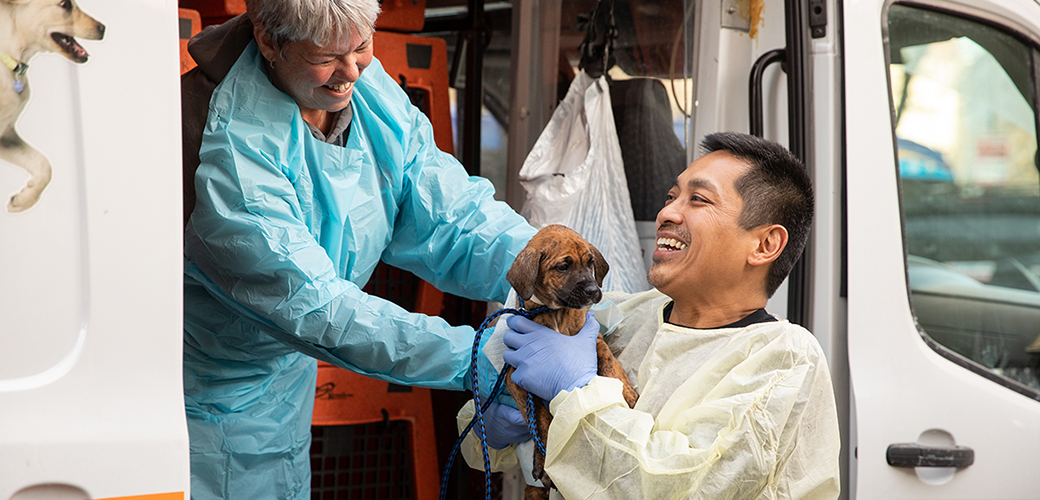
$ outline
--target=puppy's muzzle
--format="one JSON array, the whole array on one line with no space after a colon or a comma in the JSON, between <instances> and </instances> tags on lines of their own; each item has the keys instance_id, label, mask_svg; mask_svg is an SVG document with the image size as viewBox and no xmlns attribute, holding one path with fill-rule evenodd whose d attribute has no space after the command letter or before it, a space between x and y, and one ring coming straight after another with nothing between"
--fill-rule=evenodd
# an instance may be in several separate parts
<instances>
[{"instance_id":1,"label":"puppy's muzzle","mask_svg":"<svg viewBox=\"0 0 1040 500\"><path fill-rule=\"evenodd\" d=\"M566 307L574 309L585 309L600 301L602 297L602 291L595 281L590 279L577 282L568 295L561 298L560 302Z\"/></svg>"}]
</instances>

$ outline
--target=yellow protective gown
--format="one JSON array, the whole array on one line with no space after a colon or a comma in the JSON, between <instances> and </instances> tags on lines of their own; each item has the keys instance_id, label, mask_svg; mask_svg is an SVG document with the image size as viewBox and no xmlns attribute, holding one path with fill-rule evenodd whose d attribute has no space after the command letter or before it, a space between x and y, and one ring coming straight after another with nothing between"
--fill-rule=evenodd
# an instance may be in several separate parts
<instances>
[{"instance_id":1,"label":"yellow protective gown","mask_svg":"<svg viewBox=\"0 0 1040 500\"><path fill-rule=\"evenodd\" d=\"M661 312L670 299L655 290L636 294L606 294L613 304L625 317L607 339L641 396L634 410L628 408L621 395L621 383L613 379L597 377L584 387L558 394L549 405L554 418L548 434L546 468L556 487L552 498L679 499L832 499L838 497L840 440L833 394L826 361L818 343L806 329L785 321L760 323L741 328L697 330L665 323ZM482 468L476 440L470 437L464 454L472 467ZM493 461L502 469L516 465L511 449L497 451ZM472 406L459 413L460 422L472 416Z\"/></svg>"}]
</instances>

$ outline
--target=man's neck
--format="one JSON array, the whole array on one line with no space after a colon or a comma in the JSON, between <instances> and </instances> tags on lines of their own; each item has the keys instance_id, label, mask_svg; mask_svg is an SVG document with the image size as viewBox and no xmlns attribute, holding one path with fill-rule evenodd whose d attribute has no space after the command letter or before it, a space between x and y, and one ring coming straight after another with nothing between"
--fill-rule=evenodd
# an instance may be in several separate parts
<instances>
[{"instance_id":1,"label":"man's neck","mask_svg":"<svg viewBox=\"0 0 1040 500\"><path fill-rule=\"evenodd\" d=\"M765 308L767 300L764 293L759 297L740 294L735 300L726 300L719 297L673 297L673 305L669 317L664 319L669 322L677 325L695 329L715 328L734 323L743 319L757 310Z\"/></svg>"}]
</instances>

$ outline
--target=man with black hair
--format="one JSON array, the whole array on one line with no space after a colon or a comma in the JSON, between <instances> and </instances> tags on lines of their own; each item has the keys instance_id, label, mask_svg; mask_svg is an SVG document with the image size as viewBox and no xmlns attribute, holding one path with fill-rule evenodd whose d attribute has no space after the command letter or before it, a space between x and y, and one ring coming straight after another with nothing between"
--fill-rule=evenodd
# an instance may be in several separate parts
<instances>
[{"instance_id":1,"label":"man with black hair","mask_svg":"<svg viewBox=\"0 0 1040 500\"><path fill-rule=\"evenodd\" d=\"M516 383L548 401L554 418L548 433L545 467L556 488L555 498L621 498L832 499L838 497L840 439L831 382L823 352L810 331L766 313L765 305L789 272L806 244L813 214L813 192L803 164L781 145L745 134L719 133L704 138L704 154L679 175L657 217L657 244L648 278L657 289L637 294L606 294L622 321L601 327L641 397L634 409L626 406L618 380L596 376L596 355L577 338L560 336L520 317L510 318L505 360L524 375ZM499 430L510 427L500 410L488 425Z\"/></svg>"}]
</instances>

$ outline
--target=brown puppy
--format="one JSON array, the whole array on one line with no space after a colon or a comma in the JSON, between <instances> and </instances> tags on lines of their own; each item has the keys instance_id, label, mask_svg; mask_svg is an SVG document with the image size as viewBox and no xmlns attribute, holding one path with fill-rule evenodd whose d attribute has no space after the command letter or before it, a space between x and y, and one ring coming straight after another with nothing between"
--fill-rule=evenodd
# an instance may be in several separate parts
<instances>
[{"instance_id":1,"label":"brown puppy","mask_svg":"<svg viewBox=\"0 0 1040 500\"><path fill-rule=\"evenodd\" d=\"M561 225L550 225L540 230L517 257L506 277L529 310L543 304L552 311L533 317L533 321L567 335L575 335L584 324L587 309L603 297L600 288L609 266L599 251L573 230ZM638 396L632 387L624 371L600 335L597 341L598 375L620 379L624 385L623 395L630 407L634 407ZM535 451L533 475L544 484L544 488L527 486L524 497L529 500L548 498L551 481L544 471L544 456ZM541 398L535 397L537 432L541 442L545 444L551 416ZM507 365L506 388L516 401L522 415L527 419L527 392L511 381L512 367Z\"/></svg>"}]
</instances>

